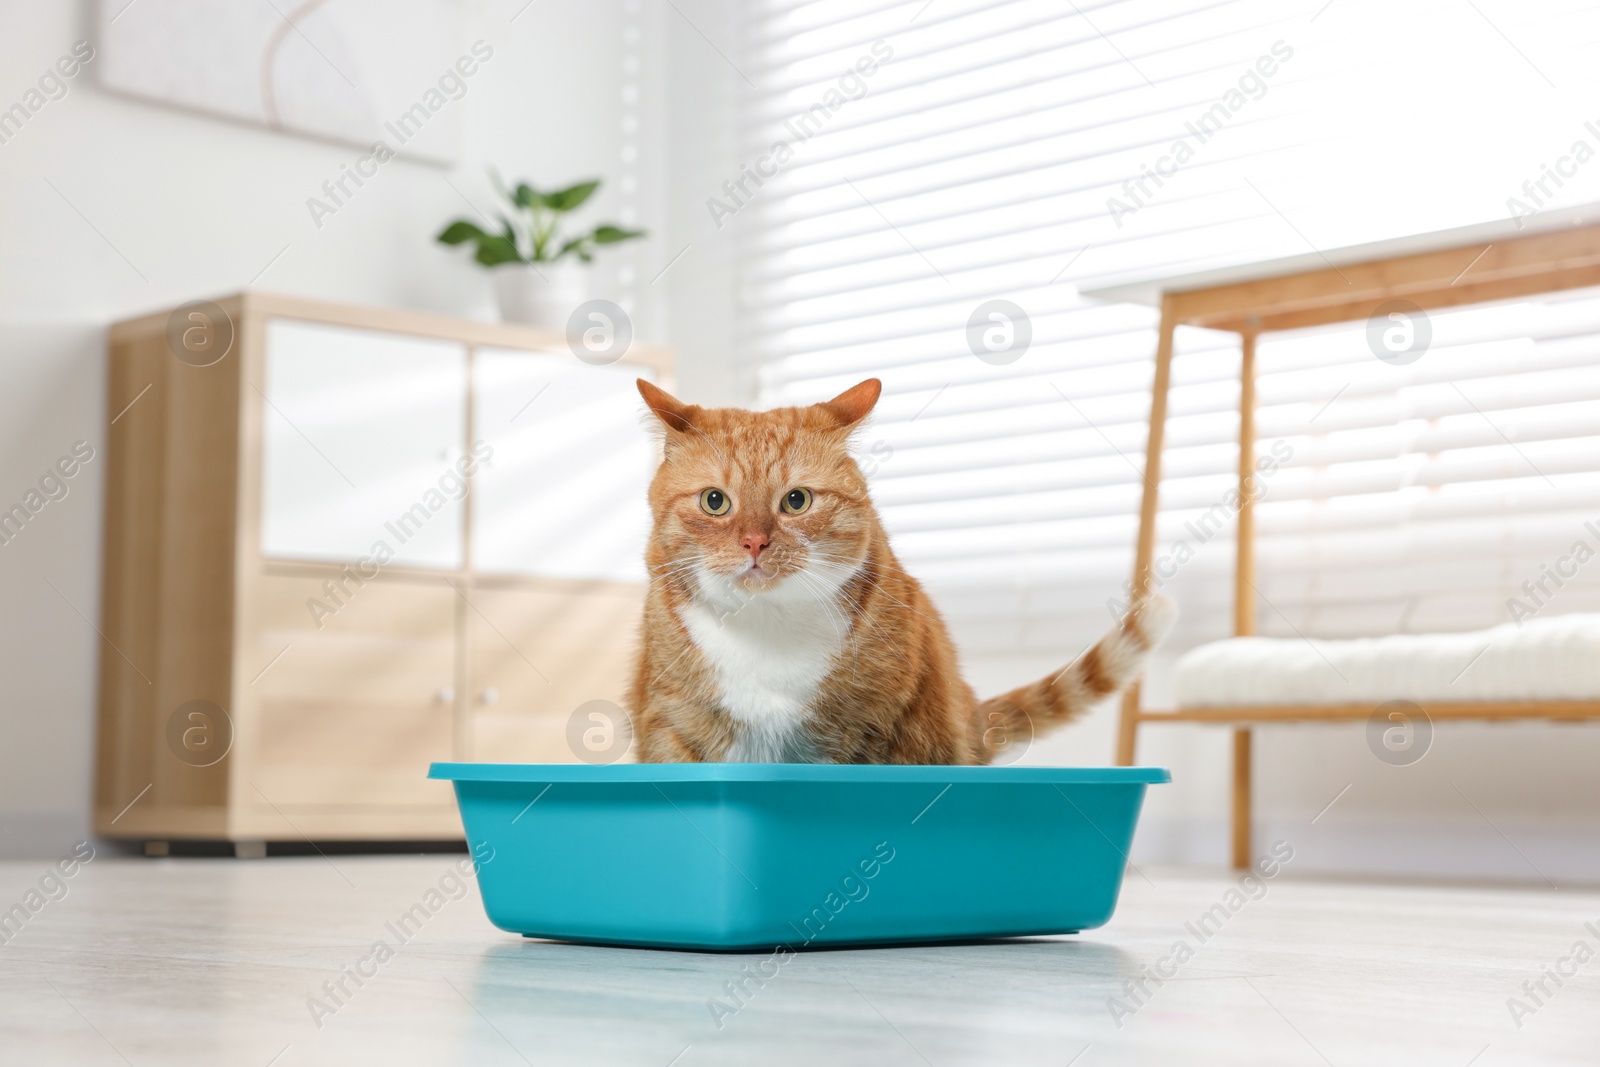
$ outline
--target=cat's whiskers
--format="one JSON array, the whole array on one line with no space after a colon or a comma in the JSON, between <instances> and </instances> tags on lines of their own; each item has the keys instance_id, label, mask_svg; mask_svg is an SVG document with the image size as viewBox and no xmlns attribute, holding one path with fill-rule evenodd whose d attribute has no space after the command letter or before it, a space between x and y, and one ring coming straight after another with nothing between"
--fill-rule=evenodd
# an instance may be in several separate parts
<instances>
[{"instance_id":1,"label":"cat's whiskers","mask_svg":"<svg viewBox=\"0 0 1600 1067\"><path fill-rule=\"evenodd\" d=\"M695 591L691 583L695 568L709 560L709 554L698 553L665 562L651 569L666 587L677 584L686 596L693 596ZM653 674L651 686L655 685L695 647L693 641L685 638L682 648L674 659Z\"/></svg>"},{"instance_id":2,"label":"cat's whiskers","mask_svg":"<svg viewBox=\"0 0 1600 1067\"><path fill-rule=\"evenodd\" d=\"M889 633L864 610L860 602L851 598L844 588L843 582L829 592L831 597L842 599L849 605L853 622L848 624L844 638L852 653L852 677L856 674L863 626L878 636L882 642L905 660L908 666L913 666L910 658ZM837 564L846 575L860 569L854 565ZM808 581L816 583L822 588L826 588L825 584L814 575L807 575ZM837 600L832 604L837 610Z\"/></svg>"},{"instance_id":3,"label":"cat's whiskers","mask_svg":"<svg viewBox=\"0 0 1600 1067\"><path fill-rule=\"evenodd\" d=\"M894 641L890 635L864 611L860 601L852 598L841 582L837 595L848 606L852 624L847 643L851 653L852 680L858 677L859 660L862 641L866 634L864 630L877 635L890 647L894 647Z\"/></svg>"},{"instance_id":4,"label":"cat's whiskers","mask_svg":"<svg viewBox=\"0 0 1600 1067\"><path fill-rule=\"evenodd\" d=\"M820 590L826 598L826 605L831 614L838 618L841 629L839 635L842 646L850 651L852 682L858 679L861 634L858 623L864 622L869 626L878 629L859 609L859 605L851 601L841 585L830 588L820 579L802 570L796 573L809 586L813 586ZM843 599L852 609L848 616L838 605L837 599Z\"/></svg>"},{"instance_id":5,"label":"cat's whiskers","mask_svg":"<svg viewBox=\"0 0 1600 1067\"><path fill-rule=\"evenodd\" d=\"M864 625L877 635L888 646L903 658L909 666L913 666L911 659L894 638L882 625L873 619L871 613L864 609L862 601L854 599L841 587L840 595L850 606L858 622ZM852 570L863 569L850 560ZM882 593L882 587L874 582L873 588ZM889 595L888 599L898 604L898 600ZM859 632L855 640L860 642Z\"/></svg>"},{"instance_id":6,"label":"cat's whiskers","mask_svg":"<svg viewBox=\"0 0 1600 1067\"><path fill-rule=\"evenodd\" d=\"M652 569L661 578L670 578L685 572L706 561L709 557L702 554L669 561Z\"/></svg>"},{"instance_id":7,"label":"cat's whiskers","mask_svg":"<svg viewBox=\"0 0 1600 1067\"><path fill-rule=\"evenodd\" d=\"M666 587L677 585L684 593L693 595L693 588L689 580L694 574L695 570L709 560L709 554L696 554L671 561L653 568L655 575Z\"/></svg>"},{"instance_id":8,"label":"cat's whiskers","mask_svg":"<svg viewBox=\"0 0 1600 1067\"><path fill-rule=\"evenodd\" d=\"M802 568L793 572L793 576L800 580L801 585L825 610L830 618L837 621L839 628L837 635L839 641L844 642L848 636L851 627L849 622L839 608L834 599L835 591L827 586L823 581Z\"/></svg>"},{"instance_id":9,"label":"cat's whiskers","mask_svg":"<svg viewBox=\"0 0 1600 1067\"><path fill-rule=\"evenodd\" d=\"M656 566L655 570L665 572L708 561L711 557L706 553L695 553L672 559Z\"/></svg>"},{"instance_id":10,"label":"cat's whiskers","mask_svg":"<svg viewBox=\"0 0 1600 1067\"><path fill-rule=\"evenodd\" d=\"M876 564L872 560L868 559L857 562L847 560L843 557L830 557L829 554L818 552L817 556L822 559L828 559L841 565L846 564L862 569L867 569L875 575L878 569ZM924 618L931 618L900 600L887 591L881 584L874 582L875 587L879 593L897 605Z\"/></svg>"}]
</instances>

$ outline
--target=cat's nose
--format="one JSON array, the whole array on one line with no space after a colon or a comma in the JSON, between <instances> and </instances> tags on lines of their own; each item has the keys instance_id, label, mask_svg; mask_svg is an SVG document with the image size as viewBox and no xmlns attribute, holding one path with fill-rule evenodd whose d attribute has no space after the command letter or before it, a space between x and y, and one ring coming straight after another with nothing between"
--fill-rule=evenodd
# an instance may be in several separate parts
<instances>
[{"instance_id":1,"label":"cat's nose","mask_svg":"<svg viewBox=\"0 0 1600 1067\"><path fill-rule=\"evenodd\" d=\"M753 561L759 562L759 556L761 551L768 546L769 541L765 534L757 532L752 532L744 535L742 541L744 547L750 554Z\"/></svg>"}]
</instances>

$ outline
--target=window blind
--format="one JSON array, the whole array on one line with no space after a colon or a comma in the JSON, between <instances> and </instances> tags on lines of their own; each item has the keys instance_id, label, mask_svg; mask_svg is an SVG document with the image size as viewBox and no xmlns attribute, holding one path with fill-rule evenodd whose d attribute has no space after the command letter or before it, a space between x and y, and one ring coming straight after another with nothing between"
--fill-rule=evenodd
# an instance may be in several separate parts
<instances>
[{"instance_id":1,"label":"window blind","mask_svg":"<svg viewBox=\"0 0 1600 1067\"><path fill-rule=\"evenodd\" d=\"M1494 220L1545 215L1600 198L1600 114L1588 52L1600 38L1600 14L1576 1L1541 4L1103 0L1075 4L941 0L881 4L770 1L746 5L738 61L750 81L741 139L745 164L707 204L719 223L739 226L743 283L740 333L766 404L814 402L874 375L887 390L860 452L898 554L928 585L970 653L1074 651L1101 629L1131 569L1155 343L1154 309L1092 302L1082 291ZM1580 294L1434 315L1432 346L1420 361L1400 368L1374 358L1361 325L1265 337L1259 350L1259 447L1285 453L1258 512L1262 632L1341 635L1488 625L1510 619L1508 601L1572 548L1600 507L1600 296ZM1180 642L1226 633L1233 521L1218 529L1215 508L1235 479L1239 358L1233 337L1187 328L1177 334L1157 555L1188 542L1192 554L1168 585L1187 609ZM1541 612L1600 608L1600 562L1547 597ZM997 320L974 312L995 299L1021 310ZM1029 334L1026 348L989 351L983 331L1001 343Z\"/></svg>"}]
</instances>

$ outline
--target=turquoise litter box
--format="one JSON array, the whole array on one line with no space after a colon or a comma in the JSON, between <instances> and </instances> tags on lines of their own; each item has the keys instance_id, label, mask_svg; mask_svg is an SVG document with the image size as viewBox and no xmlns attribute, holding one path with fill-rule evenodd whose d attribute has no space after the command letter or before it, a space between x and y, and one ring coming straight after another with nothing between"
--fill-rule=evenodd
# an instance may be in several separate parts
<instances>
[{"instance_id":1,"label":"turquoise litter box","mask_svg":"<svg viewBox=\"0 0 1600 1067\"><path fill-rule=\"evenodd\" d=\"M727 951L962 940L1076 932L1105 924L1113 914L1146 786L1171 781L1165 769L759 764L560 765L436 763L429 777L453 782L488 918L499 928L529 937L591 943Z\"/></svg>"}]
</instances>

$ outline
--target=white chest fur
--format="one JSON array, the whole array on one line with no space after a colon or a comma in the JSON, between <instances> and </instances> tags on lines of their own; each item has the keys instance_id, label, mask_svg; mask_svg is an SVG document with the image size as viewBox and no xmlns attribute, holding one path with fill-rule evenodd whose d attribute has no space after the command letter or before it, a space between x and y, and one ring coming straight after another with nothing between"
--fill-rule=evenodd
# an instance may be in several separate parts
<instances>
[{"instance_id":1,"label":"white chest fur","mask_svg":"<svg viewBox=\"0 0 1600 1067\"><path fill-rule=\"evenodd\" d=\"M714 673L722 706L738 725L738 736L724 759L731 762L817 762L821 759L804 728L821 687L845 641L848 621L836 598L840 583L816 575L808 580L788 578L773 589L745 595L715 575L700 575L701 598L683 610L683 620L694 643Z\"/></svg>"}]
</instances>

